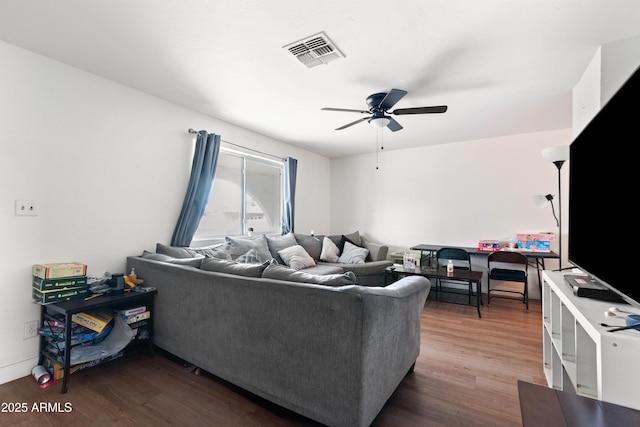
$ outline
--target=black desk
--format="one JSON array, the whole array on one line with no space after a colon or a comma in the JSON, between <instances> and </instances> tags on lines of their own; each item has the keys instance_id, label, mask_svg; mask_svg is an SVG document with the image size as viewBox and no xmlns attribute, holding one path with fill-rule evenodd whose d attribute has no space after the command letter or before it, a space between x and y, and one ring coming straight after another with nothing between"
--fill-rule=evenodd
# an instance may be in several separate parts
<instances>
[{"instance_id":1,"label":"black desk","mask_svg":"<svg viewBox=\"0 0 640 427\"><path fill-rule=\"evenodd\" d=\"M541 275L541 271L545 269L545 265L544 263L545 259L557 259L559 258L558 254L552 251L548 252L538 251L526 251L516 250L526 256L527 256L530 265L537 269L538 273L538 280L539 288L541 289L542 280ZM412 250L420 251L421 255L421 265L425 253L427 253L426 258L430 260L435 257L436 252L443 247L454 247L464 249L471 255L487 256L492 252L478 250L477 247L466 247L424 244L420 244L409 248Z\"/></svg>"},{"instance_id":2,"label":"black desk","mask_svg":"<svg viewBox=\"0 0 640 427\"><path fill-rule=\"evenodd\" d=\"M72 315L82 312L104 308L119 308L141 303L146 305L148 310L152 313L149 323L149 347L151 350L151 339L153 327L153 296L157 293L157 289L149 292L128 292L116 295L106 295L88 300L78 299L42 305L42 318L55 313L64 315L65 319L65 339L64 362L64 374L62 388L62 393L66 393L68 388L68 383L70 375L71 339L71 334ZM44 338L41 338L40 359L38 364L42 364L44 357L48 357L43 354L44 342Z\"/></svg>"}]
</instances>

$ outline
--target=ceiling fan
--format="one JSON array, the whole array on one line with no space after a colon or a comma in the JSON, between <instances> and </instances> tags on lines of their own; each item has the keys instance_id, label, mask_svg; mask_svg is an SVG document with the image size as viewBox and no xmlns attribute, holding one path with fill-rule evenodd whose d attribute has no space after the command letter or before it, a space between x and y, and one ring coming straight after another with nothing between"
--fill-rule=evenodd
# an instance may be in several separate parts
<instances>
[{"instance_id":1,"label":"ceiling fan","mask_svg":"<svg viewBox=\"0 0 640 427\"><path fill-rule=\"evenodd\" d=\"M421 107L397 109L393 111L387 111L392 107L408 93L406 91L398 89L392 89L387 93L375 93L366 98L367 105L369 106L369 110L347 109L326 107L321 110L328 111L355 112L369 115L369 117L365 117L352 122L338 128L335 130L341 130L362 122L366 121L375 126L381 128L385 126L394 132L404 128L393 118L386 114L398 115L443 113L447 111L447 105L439 106Z\"/></svg>"}]
</instances>

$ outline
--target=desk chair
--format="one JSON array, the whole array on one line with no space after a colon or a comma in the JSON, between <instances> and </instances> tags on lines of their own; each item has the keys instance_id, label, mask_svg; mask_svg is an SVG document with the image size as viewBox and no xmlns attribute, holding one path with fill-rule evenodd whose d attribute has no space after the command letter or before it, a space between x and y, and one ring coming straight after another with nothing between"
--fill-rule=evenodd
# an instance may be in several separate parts
<instances>
[{"instance_id":1,"label":"desk chair","mask_svg":"<svg viewBox=\"0 0 640 427\"><path fill-rule=\"evenodd\" d=\"M452 260L454 265L454 269L462 269L471 271L471 260L470 255L466 250L459 248L446 247L439 249L436 253L436 267L446 269L449 260ZM435 292L436 290L436 299L438 299L438 292L442 290L442 280L443 280L449 283L456 283L468 285L468 304L471 304L472 294L473 296L472 284L470 281L466 281L451 279L438 279L436 282Z\"/></svg>"},{"instance_id":2,"label":"desk chair","mask_svg":"<svg viewBox=\"0 0 640 427\"><path fill-rule=\"evenodd\" d=\"M527 311L529 310L528 299L528 272L527 274L528 261L527 257L521 253L509 251L499 251L491 253L488 257L488 287L487 291L489 304L492 297L507 297L503 295L492 295L492 292L511 293L522 295L522 299ZM497 287L492 290L491 282L492 280L523 283L523 291L501 288ZM512 265L508 268L504 264Z\"/></svg>"}]
</instances>

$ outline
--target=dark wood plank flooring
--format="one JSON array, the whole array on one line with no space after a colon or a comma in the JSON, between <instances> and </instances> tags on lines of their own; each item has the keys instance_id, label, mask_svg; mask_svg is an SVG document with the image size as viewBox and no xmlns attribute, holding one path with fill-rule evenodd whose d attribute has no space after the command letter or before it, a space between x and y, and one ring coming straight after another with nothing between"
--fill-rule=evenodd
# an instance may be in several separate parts
<instances>
[{"instance_id":1,"label":"dark wood plank flooring","mask_svg":"<svg viewBox=\"0 0 640 427\"><path fill-rule=\"evenodd\" d=\"M427 300L422 319L422 349L413 374L408 375L374 421L373 426L520 426L521 420L517 390L517 379L543 385L541 307L538 301L530 301L530 311L526 312L521 302L498 299L482 309L483 318L479 320L475 308ZM185 368L182 362L158 351L152 359L140 353L71 375L68 394L60 394L60 383L41 390L31 375L0 386L0 402L5 410L13 403L26 403L27 411L23 413L0 412L0 425L5 426L248 426L313 426L317 424L305 418L258 398L206 373L196 375Z\"/></svg>"}]
</instances>

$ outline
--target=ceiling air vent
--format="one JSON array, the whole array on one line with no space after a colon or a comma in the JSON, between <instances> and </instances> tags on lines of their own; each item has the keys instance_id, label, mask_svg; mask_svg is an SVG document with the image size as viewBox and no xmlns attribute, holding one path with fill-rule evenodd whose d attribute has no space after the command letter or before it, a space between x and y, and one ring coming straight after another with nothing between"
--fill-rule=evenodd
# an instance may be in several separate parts
<instances>
[{"instance_id":1,"label":"ceiling air vent","mask_svg":"<svg viewBox=\"0 0 640 427\"><path fill-rule=\"evenodd\" d=\"M299 41L283 46L303 64L309 68L322 64L326 64L334 60L345 57L332 41L322 32L319 33L311 36Z\"/></svg>"}]
</instances>

